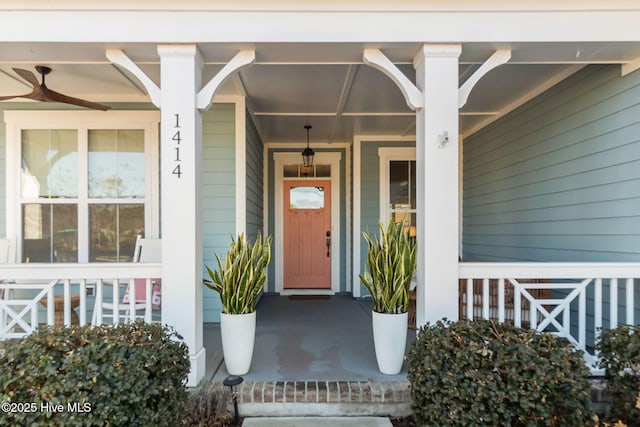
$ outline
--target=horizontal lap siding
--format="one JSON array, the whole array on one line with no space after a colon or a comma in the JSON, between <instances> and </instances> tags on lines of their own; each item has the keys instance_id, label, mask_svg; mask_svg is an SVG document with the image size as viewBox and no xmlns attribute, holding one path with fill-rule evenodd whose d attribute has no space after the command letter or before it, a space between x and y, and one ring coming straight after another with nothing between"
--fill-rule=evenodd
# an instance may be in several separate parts
<instances>
[{"instance_id":1,"label":"horizontal lap siding","mask_svg":"<svg viewBox=\"0 0 640 427\"><path fill-rule=\"evenodd\" d=\"M203 146L202 179L203 245L203 260L205 265L214 270L217 266L214 253L218 253L224 261L231 239L231 235L235 235L235 194L235 104L214 104L212 108L203 114ZM203 317L205 322L218 322L221 309L220 299L216 292L205 287L203 295Z\"/></svg>"},{"instance_id":2,"label":"horizontal lap siding","mask_svg":"<svg viewBox=\"0 0 640 427\"><path fill-rule=\"evenodd\" d=\"M384 147L400 148L403 147L415 147L415 142L375 142L363 141L361 148L361 169L360 180L361 196L360 200L361 218L361 226L359 242L354 243L354 249L359 247L360 251L361 266L356 266L362 274L365 270L368 248L361 232L377 233L379 229L379 223L381 215L380 208L380 158L378 152L379 148ZM361 295L369 295L368 290L359 283L353 286L361 285Z\"/></svg>"},{"instance_id":3,"label":"horizontal lap siding","mask_svg":"<svg viewBox=\"0 0 640 427\"><path fill-rule=\"evenodd\" d=\"M589 66L498 121L464 141L463 228L463 251L465 259L555 261L640 261L640 71L621 78L618 66Z\"/></svg>"},{"instance_id":4,"label":"horizontal lap siding","mask_svg":"<svg viewBox=\"0 0 640 427\"><path fill-rule=\"evenodd\" d=\"M246 183L247 199L246 218L247 236L253 241L257 237L257 232L263 229L263 146L262 142L251 117L247 112L246 118L247 128L246 133L247 137L246 154Z\"/></svg>"}]
</instances>

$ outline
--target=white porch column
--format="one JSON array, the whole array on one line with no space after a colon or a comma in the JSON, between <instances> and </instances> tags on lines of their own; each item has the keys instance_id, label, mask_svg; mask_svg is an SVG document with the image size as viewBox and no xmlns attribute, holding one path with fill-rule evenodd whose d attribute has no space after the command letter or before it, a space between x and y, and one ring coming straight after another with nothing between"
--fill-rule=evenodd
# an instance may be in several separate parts
<instances>
[{"instance_id":1,"label":"white porch column","mask_svg":"<svg viewBox=\"0 0 640 427\"><path fill-rule=\"evenodd\" d=\"M173 326L188 345L191 369L188 379L188 386L196 386L205 375L205 350L203 346L202 284L201 194L202 118L196 104L196 95L201 85L201 73L203 62L195 45L162 45L157 47L161 60L161 219L162 245L162 321Z\"/></svg>"},{"instance_id":2,"label":"white porch column","mask_svg":"<svg viewBox=\"0 0 640 427\"><path fill-rule=\"evenodd\" d=\"M457 44L424 44L414 59L417 86L422 92L424 107L416 111L417 211L418 266L417 273L417 326L446 317L451 320L458 320L458 178L458 60L462 47Z\"/></svg>"}]
</instances>

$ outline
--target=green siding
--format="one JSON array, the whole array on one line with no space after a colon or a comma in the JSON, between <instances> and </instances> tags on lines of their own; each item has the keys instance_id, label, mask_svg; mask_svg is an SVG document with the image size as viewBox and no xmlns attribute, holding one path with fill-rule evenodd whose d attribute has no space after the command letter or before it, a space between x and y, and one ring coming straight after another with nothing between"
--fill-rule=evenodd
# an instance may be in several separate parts
<instances>
[{"instance_id":1,"label":"green siding","mask_svg":"<svg viewBox=\"0 0 640 427\"><path fill-rule=\"evenodd\" d=\"M361 222L361 234L363 231L374 232L378 231L380 216L380 158L378 152L379 148L386 147L392 147L396 148L405 147L415 147L415 142L397 142L399 141L375 142L363 141L361 147L361 173L360 178L361 195L360 200L361 212L360 216ZM364 272L368 249L366 243L360 234L359 244L361 265L359 266L360 272ZM361 286L361 296L369 295L368 290L358 282L353 286ZM358 243L354 243L354 248L358 248Z\"/></svg>"},{"instance_id":2,"label":"green siding","mask_svg":"<svg viewBox=\"0 0 640 427\"><path fill-rule=\"evenodd\" d=\"M249 113L246 113L246 137L247 139L246 146L246 229L248 238L254 240L257 235L257 232L263 230L263 144L251 117Z\"/></svg>"},{"instance_id":3,"label":"green siding","mask_svg":"<svg viewBox=\"0 0 640 427\"><path fill-rule=\"evenodd\" d=\"M589 66L503 118L464 141L463 192L463 251L465 259L497 260L564 261L640 261L640 71L621 78L619 66Z\"/></svg>"},{"instance_id":4,"label":"green siding","mask_svg":"<svg viewBox=\"0 0 640 427\"><path fill-rule=\"evenodd\" d=\"M203 157L202 170L203 248L203 262L212 269L216 269L215 252L224 259L232 237L235 233L236 226L235 221L236 214L235 207L236 200L235 181L235 104L214 104L212 108L203 114ZM218 322L221 305L219 297L215 291L205 288L203 294L203 317L205 322Z\"/></svg>"}]
</instances>

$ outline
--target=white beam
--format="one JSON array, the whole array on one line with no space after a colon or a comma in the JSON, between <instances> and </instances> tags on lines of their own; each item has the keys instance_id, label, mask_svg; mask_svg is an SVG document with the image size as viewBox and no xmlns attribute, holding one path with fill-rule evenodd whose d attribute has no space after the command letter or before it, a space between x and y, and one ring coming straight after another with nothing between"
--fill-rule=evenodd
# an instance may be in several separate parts
<instances>
[{"instance_id":1,"label":"white beam","mask_svg":"<svg viewBox=\"0 0 640 427\"><path fill-rule=\"evenodd\" d=\"M378 49L366 48L363 53L363 59L365 63L381 71L386 75L398 86L406 100L407 104L412 110L416 110L422 108L424 103L422 93L391 61Z\"/></svg>"},{"instance_id":2,"label":"white beam","mask_svg":"<svg viewBox=\"0 0 640 427\"><path fill-rule=\"evenodd\" d=\"M107 57L112 63L120 66L131 72L143 85L147 91L150 97L152 102L157 108L161 108L161 93L160 89L136 64L119 49L107 49L106 52Z\"/></svg>"},{"instance_id":3,"label":"white beam","mask_svg":"<svg viewBox=\"0 0 640 427\"><path fill-rule=\"evenodd\" d=\"M639 69L640 69L640 57L635 59L630 62L622 64L621 69L621 76L625 76Z\"/></svg>"},{"instance_id":4,"label":"white beam","mask_svg":"<svg viewBox=\"0 0 640 427\"><path fill-rule=\"evenodd\" d=\"M241 68L251 64L255 61L255 50L242 50L235 55L201 90L197 93L197 108L201 110L207 110L213 102L213 96L222 83L233 73L237 71Z\"/></svg>"},{"instance_id":5,"label":"white beam","mask_svg":"<svg viewBox=\"0 0 640 427\"><path fill-rule=\"evenodd\" d=\"M610 42L637 41L640 10L636 0L601 1L587 6L584 1L545 1L441 2L408 0L389 2L374 7L368 2L346 2L341 10L336 10L337 1L317 2L267 1L235 2L233 8L221 6L216 2L190 1L191 6L165 1L154 1L155 8L150 6L148 1L66 1L75 6L64 9L50 6L53 2L14 0L10 6L3 0L0 15L2 41L30 44L34 42L131 43L156 43L159 39L166 43L249 43L257 41L268 43L306 42L313 43L347 42L354 43L420 43L426 40L436 43L445 43L457 40L467 43L536 42Z\"/></svg>"},{"instance_id":6,"label":"white beam","mask_svg":"<svg viewBox=\"0 0 640 427\"><path fill-rule=\"evenodd\" d=\"M466 80L464 84L460 87L458 97L458 107L461 108L466 104L469 94L478 81L490 71L495 68L508 62L511 57L511 50L505 49L495 51L493 55L479 67L473 75Z\"/></svg>"}]
</instances>

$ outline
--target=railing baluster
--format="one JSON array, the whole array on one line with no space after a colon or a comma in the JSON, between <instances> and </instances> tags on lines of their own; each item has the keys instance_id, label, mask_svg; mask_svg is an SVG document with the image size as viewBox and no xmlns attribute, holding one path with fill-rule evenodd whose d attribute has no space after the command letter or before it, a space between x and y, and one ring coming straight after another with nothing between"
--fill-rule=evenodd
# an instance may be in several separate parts
<instances>
[{"instance_id":1,"label":"railing baluster","mask_svg":"<svg viewBox=\"0 0 640 427\"><path fill-rule=\"evenodd\" d=\"M103 279L98 279L96 282L96 291L94 308L95 312L93 315L95 325L101 325L103 322L103 312L102 308L103 302Z\"/></svg>"},{"instance_id":2,"label":"railing baluster","mask_svg":"<svg viewBox=\"0 0 640 427\"><path fill-rule=\"evenodd\" d=\"M563 336L569 337L570 333L570 304L566 304L568 305L562 310L563 317L562 326L563 331L562 332Z\"/></svg>"},{"instance_id":3,"label":"railing baluster","mask_svg":"<svg viewBox=\"0 0 640 427\"><path fill-rule=\"evenodd\" d=\"M498 321L502 324L505 320L505 282L503 277L498 280Z\"/></svg>"},{"instance_id":4,"label":"railing baluster","mask_svg":"<svg viewBox=\"0 0 640 427\"><path fill-rule=\"evenodd\" d=\"M626 278L626 297L625 301L626 311L626 324L630 325L634 325L634 293L633 278Z\"/></svg>"},{"instance_id":5,"label":"railing baluster","mask_svg":"<svg viewBox=\"0 0 640 427\"><path fill-rule=\"evenodd\" d=\"M595 279L594 294L594 326L596 331L602 327L602 309L603 305L602 296L602 278Z\"/></svg>"},{"instance_id":6,"label":"railing baluster","mask_svg":"<svg viewBox=\"0 0 640 427\"><path fill-rule=\"evenodd\" d=\"M534 330L538 329L537 328L538 323L537 312L537 306L534 302L529 302L529 316L530 328ZM529 290L525 289L525 291L531 293Z\"/></svg>"},{"instance_id":7,"label":"railing baluster","mask_svg":"<svg viewBox=\"0 0 640 427\"><path fill-rule=\"evenodd\" d=\"M513 287L514 307L514 325L517 327L521 327L521 317L522 313L521 300L521 295L517 286L512 282L511 283Z\"/></svg>"},{"instance_id":8,"label":"railing baluster","mask_svg":"<svg viewBox=\"0 0 640 427\"><path fill-rule=\"evenodd\" d=\"M600 332L602 325L603 315L602 311L603 307L602 290L602 278L596 278L594 286L594 342L597 342L599 340ZM599 359L598 351L594 349L594 357Z\"/></svg>"},{"instance_id":9,"label":"railing baluster","mask_svg":"<svg viewBox=\"0 0 640 427\"><path fill-rule=\"evenodd\" d=\"M586 291L587 287L585 286L582 290L579 295L578 324L578 342L580 343L580 347L583 351L586 347Z\"/></svg>"},{"instance_id":10,"label":"railing baluster","mask_svg":"<svg viewBox=\"0 0 640 427\"><path fill-rule=\"evenodd\" d=\"M53 286L50 286L47 292L47 324L50 325L54 325L55 323L55 318L54 311L55 307L53 290ZM37 311L37 309L33 311ZM37 324L37 320L36 323L34 324Z\"/></svg>"},{"instance_id":11,"label":"railing baluster","mask_svg":"<svg viewBox=\"0 0 640 427\"><path fill-rule=\"evenodd\" d=\"M490 298L489 287L489 278L483 278L482 287L483 294L482 299L482 319L489 319Z\"/></svg>"},{"instance_id":12,"label":"railing baluster","mask_svg":"<svg viewBox=\"0 0 640 427\"><path fill-rule=\"evenodd\" d=\"M151 279L147 278L145 281L146 286L145 287L145 321L150 324L152 320L152 304L151 306L152 298L152 290L153 284Z\"/></svg>"},{"instance_id":13,"label":"railing baluster","mask_svg":"<svg viewBox=\"0 0 640 427\"><path fill-rule=\"evenodd\" d=\"M137 301L136 288L134 279L128 279L129 301L129 311L128 315L129 319L127 319L131 322L135 321L136 315L136 307Z\"/></svg>"},{"instance_id":14,"label":"railing baluster","mask_svg":"<svg viewBox=\"0 0 640 427\"><path fill-rule=\"evenodd\" d=\"M612 329L617 327L618 323L618 282L617 278L613 278L610 282L610 328Z\"/></svg>"},{"instance_id":15,"label":"railing baluster","mask_svg":"<svg viewBox=\"0 0 640 427\"><path fill-rule=\"evenodd\" d=\"M474 298L473 279L469 277L466 281L466 316L468 320L473 320L474 302Z\"/></svg>"},{"instance_id":16,"label":"railing baluster","mask_svg":"<svg viewBox=\"0 0 640 427\"><path fill-rule=\"evenodd\" d=\"M63 324L68 327L71 323L71 301L70 280L66 278L63 282L63 292L64 296L63 307Z\"/></svg>"},{"instance_id":17,"label":"railing baluster","mask_svg":"<svg viewBox=\"0 0 640 427\"><path fill-rule=\"evenodd\" d=\"M87 292L86 279L80 279L79 290L80 294L79 295L79 309L78 307L79 313L79 322L82 326L86 325L86 300Z\"/></svg>"},{"instance_id":18,"label":"railing baluster","mask_svg":"<svg viewBox=\"0 0 640 427\"><path fill-rule=\"evenodd\" d=\"M113 279L112 297L113 309L113 313L112 324L118 324L120 320L120 312L119 307L120 309L119 286L119 279Z\"/></svg>"}]
</instances>

